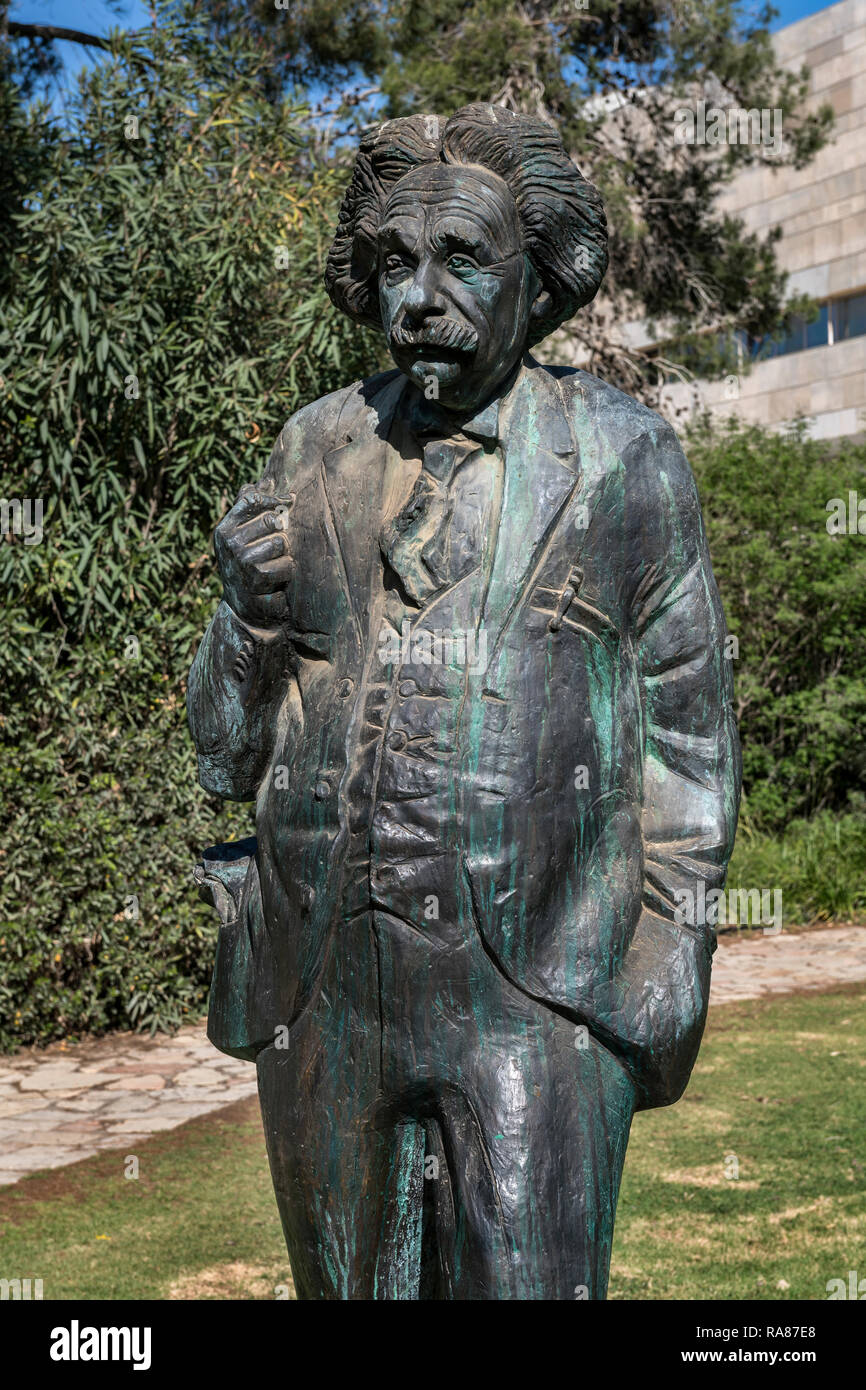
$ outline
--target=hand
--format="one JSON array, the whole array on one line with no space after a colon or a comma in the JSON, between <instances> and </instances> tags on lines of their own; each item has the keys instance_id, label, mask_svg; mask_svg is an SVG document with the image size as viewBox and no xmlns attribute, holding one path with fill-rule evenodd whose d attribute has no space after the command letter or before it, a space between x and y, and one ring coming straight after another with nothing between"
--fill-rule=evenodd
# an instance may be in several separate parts
<instances>
[{"instance_id":1,"label":"hand","mask_svg":"<svg viewBox=\"0 0 866 1390\"><path fill-rule=\"evenodd\" d=\"M286 589L294 569L294 561L289 552L289 540L286 534L289 510L295 499L275 497L273 480L267 479L258 485L244 485L234 505L217 527L214 536L215 553L224 588L225 601L241 620L257 627L275 627L285 619L288 611Z\"/></svg>"}]
</instances>

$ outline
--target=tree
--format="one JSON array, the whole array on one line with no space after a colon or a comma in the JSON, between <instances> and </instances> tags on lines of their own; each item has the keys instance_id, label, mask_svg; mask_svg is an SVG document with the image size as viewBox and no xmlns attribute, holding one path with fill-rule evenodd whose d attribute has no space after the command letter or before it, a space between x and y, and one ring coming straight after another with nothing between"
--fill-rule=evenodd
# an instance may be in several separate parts
<instances>
[{"instance_id":1,"label":"tree","mask_svg":"<svg viewBox=\"0 0 866 1390\"><path fill-rule=\"evenodd\" d=\"M226 810L198 789L184 709L185 672L219 594L209 536L242 482L260 475L279 427L296 407L368 371L377 345L332 309L320 281L340 192L339 176L315 163L305 137L307 110L297 103L264 101L258 80L261 58L241 34L217 46L197 20L189 15L137 34L112 36L110 52L83 74L61 120L42 107L26 107L12 67L2 90L2 139L17 152L7 216L0 223L0 495L4 500L0 564L3 689L0 740L0 1043L51 1038L77 1029L174 1023L205 996L212 950L201 950L212 923L188 875L197 852L221 833L247 833L249 810Z\"/></svg>"},{"instance_id":2,"label":"tree","mask_svg":"<svg viewBox=\"0 0 866 1390\"><path fill-rule=\"evenodd\" d=\"M571 335L588 356L588 368L628 390L643 392L659 375L654 353L636 353L613 343L613 324L646 316L671 346L668 353L697 371L718 374L735 368L733 336L737 331L760 337L786 327L806 307L800 298L785 304L785 279L774 258L774 232L762 238L745 232L742 221L719 212L715 197L738 170L753 162L805 164L825 142L832 122L831 110L806 111L807 74L782 70L775 59L768 27L775 12L765 3L752 14L736 0L395 0L293 0L287 11L257 0L248 21L253 38L271 55L271 88L312 76L330 85L327 102L345 118L340 133L377 117L429 111L444 115L473 100L493 100L555 122L578 163L604 194L611 230L611 262L603 298L569 325ZM677 136L676 110L704 100L717 107L782 113L785 150L732 142L721 147L682 143ZM228 31L236 20L225 0L206 0L216 33ZM372 99L358 104L358 83L376 84Z\"/></svg>"}]
</instances>

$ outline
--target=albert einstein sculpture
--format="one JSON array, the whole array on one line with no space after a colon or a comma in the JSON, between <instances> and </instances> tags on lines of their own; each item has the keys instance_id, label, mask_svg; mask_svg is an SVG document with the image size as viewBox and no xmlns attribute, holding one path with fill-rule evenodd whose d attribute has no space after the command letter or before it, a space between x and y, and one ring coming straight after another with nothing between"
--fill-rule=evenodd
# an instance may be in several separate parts
<instances>
[{"instance_id":1,"label":"albert einstein sculpture","mask_svg":"<svg viewBox=\"0 0 866 1390\"><path fill-rule=\"evenodd\" d=\"M603 1299L620 1177L634 1110L675 1102L687 1082L705 1026L714 927L680 920L682 896L723 885L736 825L740 771L724 625L692 474L671 427L654 413L580 369L540 366L527 352L595 296L607 264L604 208L550 126L492 105L471 105L446 120L417 116L387 122L362 141L327 267L326 286L340 311L383 330L396 368L306 405L284 425L261 482L246 486L215 532L224 595L190 673L189 712L203 786L229 799L256 801L256 839L207 851L197 876L223 917L210 1011L210 1037L223 1052L255 1060L273 1179L299 1299Z\"/></svg>"}]
</instances>

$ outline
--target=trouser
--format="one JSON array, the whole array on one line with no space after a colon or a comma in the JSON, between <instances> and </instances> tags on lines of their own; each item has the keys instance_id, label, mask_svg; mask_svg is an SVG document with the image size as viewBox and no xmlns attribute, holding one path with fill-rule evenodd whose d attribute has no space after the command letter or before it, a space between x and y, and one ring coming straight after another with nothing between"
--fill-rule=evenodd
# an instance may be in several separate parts
<instances>
[{"instance_id":1,"label":"trouser","mask_svg":"<svg viewBox=\"0 0 866 1390\"><path fill-rule=\"evenodd\" d=\"M383 912L369 911L336 927L320 992L291 1030L285 1047L270 1046L258 1055L258 1080L272 1176L299 1299L600 1299L606 1292L616 1201L634 1104L634 1086L622 1065L584 1031L511 985L487 955L480 939L430 935Z\"/></svg>"}]
</instances>

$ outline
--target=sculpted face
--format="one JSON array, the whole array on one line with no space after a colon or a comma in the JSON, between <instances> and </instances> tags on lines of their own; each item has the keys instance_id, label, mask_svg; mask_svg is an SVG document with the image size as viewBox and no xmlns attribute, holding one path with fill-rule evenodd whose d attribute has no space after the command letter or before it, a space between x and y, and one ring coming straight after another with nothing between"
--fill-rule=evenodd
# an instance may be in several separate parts
<instances>
[{"instance_id":1,"label":"sculpted face","mask_svg":"<svg viewBox=\"0 0 866 1390\"><path fill-rule=\"evenodd\" d=\"M524 353L532 305L547 299L523 247L518 211L508 187L497 175L480 168L428 165L406 174L391 190L379 231L379 290L382 318L394 362L420 389L450 411L473 411L488 399Z\"/></svg>"}]
</instances>

